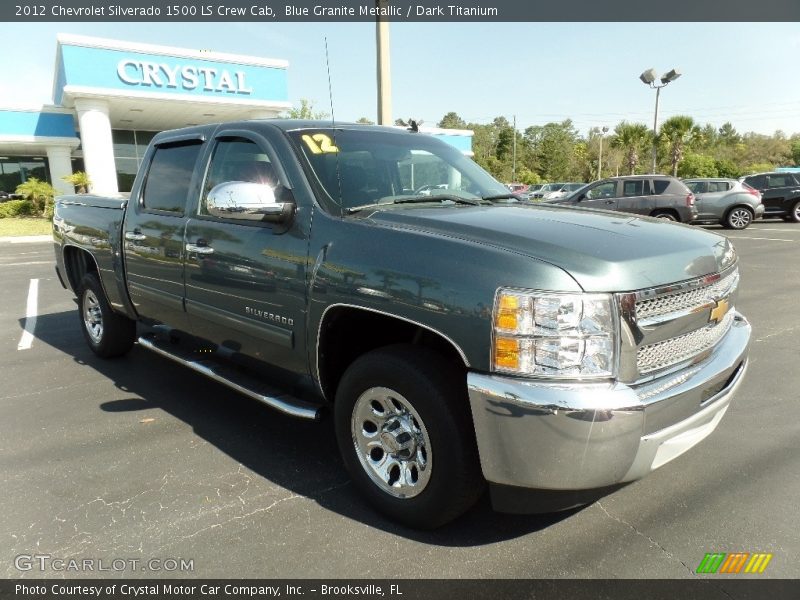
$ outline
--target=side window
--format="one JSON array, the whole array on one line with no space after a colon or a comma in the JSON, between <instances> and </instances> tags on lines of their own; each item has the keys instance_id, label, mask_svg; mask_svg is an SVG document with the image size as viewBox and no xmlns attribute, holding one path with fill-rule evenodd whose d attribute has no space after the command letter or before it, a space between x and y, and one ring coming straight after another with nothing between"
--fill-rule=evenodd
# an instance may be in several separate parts
<instances>
[{"instance_id":1,"label":"side window","mask_svg":"<svg viewBox=\"0 0 800 600\"><path fill-rule=\"evenodd\" d=\"M192 176L202 145L198 143L176 145L166 145L157 147L153 156L143 188L142 199L142 206L146 210L164 211L182 215L185 208Z\"/></svg>"},{"instance_id":2,"label":"side window","mask_svg":"<svg viewBox=\"0 0 800 600\"><path fill-rule=\"evenodd\" d=\"M616 181L611 181L609 182L602 183L592 188L586 192L585 198L590 199L611 198L616 197Z\"/></svg>"},{"instance_id":3,"label":"side window","mask_svg":"<svg viewBox=\"0 0 800 600\"><path fill-rule=\"evenodd\" d=\"M707 190L707 182L701 182L697 181L695 182L686 182L687 187L694 193L697 194L705 193Z\"/></svg>"},{"instance_id":4,"label":"side window","mask_svg":"<svg viewBox=\"0 0 800 600\"><path fill-rule=\"evenodd\" d=\"M771 175L767 176L768 184L768 188L776 188L787 187L793 185L793 180L791 176L787 174L781 174L779 175Z\"/></svg>"},{"instance_id":5,"label":"side window","mask_svg":"<svg viewBox=\"0 0 800 600\"><path fill-rule=\"evenodd\" d=\"M766 189L766 177L767 176L763 175L756 176L750 177L745 178L745 182L752 187L756 189Z\"/></svg>"},{"instance_id":6,"label":"side window","mask_svg":"<svg viewBox=\"0 0 800 600\"><path fill-rule=\"evenodd\" d=\"M274 187L278 184L277 175L269 158L254 141L242 138L224 138L218 140L214 149L204 187L200 207L200 214L207 215L206 200L209 192L216 186L222 183L235 182L242 182L267 184Z\"/></svg>"},{"instance_id":7,"label":"side window","mask_svg":"<svg viewBox=\"0 0 800 600\"><path fill-rule=\"evenodd\" d=\"M653 192L656 196L664 193L668 187L670 182L667 180L659 180L657 179L653 181Z\"/></svg>"},{"instance_id":8,"label":"side window","mask_svg":"<svg viewBox=\"0 0 800 600\"><path fill-rule=\"evenodd\" d=\"M644 195L644 180L633 180L629 181L623 181L623 196L627 197L634 196L640 196Z\"/></svg>"}]
</instances>

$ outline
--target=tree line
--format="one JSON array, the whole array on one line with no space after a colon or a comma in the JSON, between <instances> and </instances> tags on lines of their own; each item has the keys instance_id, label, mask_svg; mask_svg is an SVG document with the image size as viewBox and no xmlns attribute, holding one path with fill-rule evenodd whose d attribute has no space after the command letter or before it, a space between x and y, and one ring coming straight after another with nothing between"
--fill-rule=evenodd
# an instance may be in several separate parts
<instances>
[{"instance_id":1,"label":"tree line","mask_svg":"<svg viewBox=\"0 0 800 600\"><path fill-rule=\"evenodd\" d=\"M506 117L498 116L490 124L468 123L455 112L448 112L437 125L443 128L469 129L474 132L472 145L474 160L500 180L507 182L535 183L561 181L587 182L597 179L602 144L602 177L652 172L653 132L646 124L622 121L605 134L599 127L591 128L586 136L581 135L570 119L528 127L524 131L516 130ZM718 128L710 124L700 125L692 117L681 115L669 118L661 124L657 138L657 171L680 177L739 177L750 173L772 170L776 167L800 165L800 134L787 135L780 130L769 136L752 132L739 133L729 121Z\"/></svg>"}]
</instances>

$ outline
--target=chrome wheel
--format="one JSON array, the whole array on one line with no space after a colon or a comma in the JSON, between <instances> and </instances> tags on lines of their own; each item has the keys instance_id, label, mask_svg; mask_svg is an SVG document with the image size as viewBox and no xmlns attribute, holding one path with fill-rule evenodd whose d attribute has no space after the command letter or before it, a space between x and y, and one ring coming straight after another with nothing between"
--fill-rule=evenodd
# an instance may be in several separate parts
<instances>
[{"instance_id":1,"label":"chrome wheel","mask_svg":"<svg viewBox=\"0 0 800 600\"><path fill-rule=\"evenodd\" d=\"M731 227L735 229L744 229L749 225L752 219L752 216L749 210L742 208L736 208L730 214L728 220Z\"/></svg>"},{"instance_id":2,"label":"chrome wheel","mask_svg":"<svg viewBox=\"0 0 800 600\"><path fill-rule=\"evenodd\" d=\"M794 205L792 213L792 220L795 222L800 222L800 202L799 202Z\"/></svg>"},{"instance_id":3,"label":"chrome wheel","mask_svg":"<svg viewBox=\"0 0 800 600\"><path fill-rule=\"evenodd\" d=\"M102 341L103 333L103 321L101 308L97 297L92 290L88 289L84 293L82 303L83 318L86 330L90 338L94 343L98 344Z\"/></svg>"},{"instance_id":4,"label":"chrome wheel","mask_svg":"<svg viewBox=\"0 0 800 600\"><path fill-rule=\"evenodd\" d=\"M424 490L431 478L432 456L428 434L421 417L408 400L398 393L386 387L372 387L361 394L356 401L352 411L351 428L352 440L361 465L370 478L380 489L397 498L408 498L416 496Z\"/></svg>"}]
</instances>

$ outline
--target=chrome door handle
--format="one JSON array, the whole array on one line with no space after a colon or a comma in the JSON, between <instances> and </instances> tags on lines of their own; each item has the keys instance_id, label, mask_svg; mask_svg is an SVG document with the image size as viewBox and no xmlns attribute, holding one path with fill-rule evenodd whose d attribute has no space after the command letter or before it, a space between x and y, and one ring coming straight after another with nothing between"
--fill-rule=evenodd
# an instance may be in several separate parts
<instances>
[{"instance_id":1,"label":"chrome door handle","mask_svg":"<svg viewBox=\"0 0 800 600\"><path fill-rule=\"evenodd\" d=\"M125 239L133 241L142 241L146 239L146 235L143 234L135 230L136 231L130 231L125 233Z\"/></svg>"},{"instance_id":2,"label":"chrome door handle","mask_svg":"<svg viewBox=\"0 0 800 600\"><path fill-rule=\"evenodd\" d=\"M208 254L212 254L215 250L213 248L205 245L199 245L188 243L185 246L186 251L194 253L207 255Z\"/></svg>"}]
</instances>

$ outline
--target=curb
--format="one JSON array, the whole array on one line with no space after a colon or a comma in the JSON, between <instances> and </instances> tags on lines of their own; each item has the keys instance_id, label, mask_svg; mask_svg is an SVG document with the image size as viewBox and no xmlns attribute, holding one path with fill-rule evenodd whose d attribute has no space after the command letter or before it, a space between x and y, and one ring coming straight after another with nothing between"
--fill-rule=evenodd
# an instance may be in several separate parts
<instances>
[{"instance_id":1,"label":"curb","mask_svg":"<svg viewBox=\"0 0 800 600\"><path fill-rule=\"evenodd\" d=\"M51 235L35 235L31 236L10 236L0 237L0 243L34 243L49 242L53 239Z\"/></svg>"}]
</instances>

